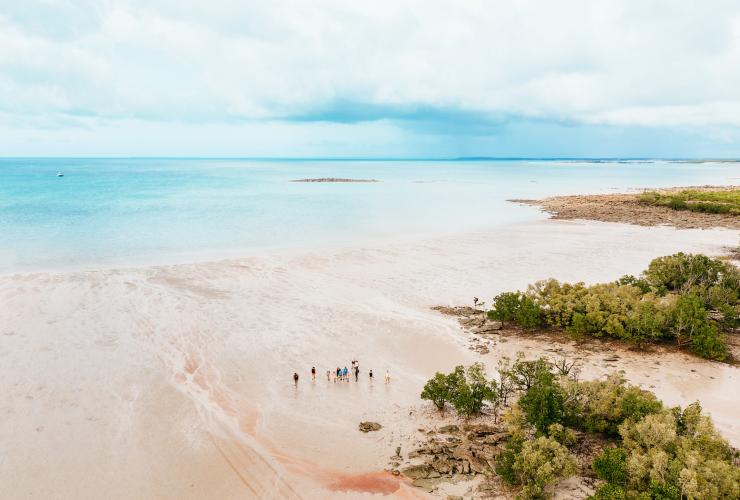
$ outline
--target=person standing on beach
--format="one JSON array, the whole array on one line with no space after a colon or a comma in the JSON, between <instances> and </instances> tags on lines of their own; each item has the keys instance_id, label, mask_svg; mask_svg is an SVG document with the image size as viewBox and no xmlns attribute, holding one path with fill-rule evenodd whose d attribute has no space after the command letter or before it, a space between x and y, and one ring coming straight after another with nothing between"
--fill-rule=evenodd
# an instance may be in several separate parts
<instances>
[{"instance_id":1,"label":"person standing on beach","mask_svg":"<svg viewBox=\"0 0 740 500\"><path fill-rule=\"evenodd\" d=\"M359 368L360 367L356 366L354 368L355 381L358 382L359 372Z\"/></svg>"},{"instance_id":2,"label":"person standing on beach","mask_svg":"<svg viewBox=\"0 0 740 500\"><path fill-rule=\"evenodd\" d=\"M346 366L343 369L343 378L348 382L349 382L348 369Z\"/></svg>"},{"instance_id":3,"label":"person standing on beach","mask_svg":"<svg viewBox=\"0 0 740 500\"><path fill-rule=\"evenodd\" d=\"M299 377L299 376L295 371L293 377L295 385L297 388Z\"/></svg>"},{"instance_id":4,"label":"person standing on beach","mask_svg":"<svg viewBox=\"0 0 740 500\"><path fill-rule=\"evenodd\" d=\"M369 379L371 383L373 379L373 373L372 369L370 369L369 374Z\"/></svg>"},{"instance_id":5,"label":"person standing on beach","mask_svg":"<svg viewBox=\"0 0 740 500\"><path fill-rule=\"evenodd\" d=\"M385 384L386 384L390 383L390 379L391 379L388 369L387 369L385 373L384 380L385 378Z\"/></svg>"},{"instance_id":6,"label":"person standing on beach","mask_svg":"<svg viewBox=\"0 0 740 500\"><path fill-rule=\"evenodd\" d=\"M312 366L311 372L312 376L312 380L315 381L316 377L316 370L315 365L313 368Z\"/></svg>"},{"instance_id":7,"label":"person standing on beach","mask_svg":"<svg viewBox=\"0 0 740 500\"><path fill-rule=\"evenodd\" d=\"M330 381L330 378L331 370L326 370L327 381Z\"/></svg>"},{"instance_id":8,"label":"person standing on beach","mask_svg":"<svg viewBox=\"0 0 740 500\"><path fill-rule=\"evenodd\" d=\"M336 369L336 379L334 380L338 380L341 381L341 370L338 366Z\"/></svg>"}]
</instances>

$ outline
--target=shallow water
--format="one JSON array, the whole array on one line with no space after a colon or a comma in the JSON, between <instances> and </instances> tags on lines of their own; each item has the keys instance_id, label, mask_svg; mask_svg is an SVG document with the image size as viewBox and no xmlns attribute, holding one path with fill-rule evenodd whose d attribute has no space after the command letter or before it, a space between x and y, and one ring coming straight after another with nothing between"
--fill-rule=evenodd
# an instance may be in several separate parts
<instances>
[{"instance_id":1,"label":"shallow water","mask_svg":"<svg viewBox=\"0 0 740 500\"><path fill-rule=\"evenodd\" d=\"M0 273L205 260L275 249L365 244L431 235L438 236L542 218L538 210L505 202L510 198L532 198L558 194L604 192L638 187L735 183L740 177L740 163L509 161L376 161L161 159L0 159ZM292 183L288 181L307 177L342 177L379 179L380 183L344 184Z\"/></svg>"}]
</instances>

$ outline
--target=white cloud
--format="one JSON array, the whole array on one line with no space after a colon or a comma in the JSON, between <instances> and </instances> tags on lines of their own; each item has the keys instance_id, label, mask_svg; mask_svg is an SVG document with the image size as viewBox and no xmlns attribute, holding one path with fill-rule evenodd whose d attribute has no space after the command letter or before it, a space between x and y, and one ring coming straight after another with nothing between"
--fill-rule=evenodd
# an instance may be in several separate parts
<instances>
[{"instance_id":1,"label":"white cloud","mask_svg":"<svg viewBox=\"0 0 740 500\"><path fill-rule=\"evenodd\" d=\"M96 116L110 120L222 122L303 118L337 101L387 106L402 105L580 123L661 127L683 125L740 127L740 4L736 1L525 1L515 2L415 0L348 2L341 0L274 0L269 2L226 0L106 0L32 1L0 0L0 111L25 123L46 123L58 116Z\"/></svg>"}]
</instances>

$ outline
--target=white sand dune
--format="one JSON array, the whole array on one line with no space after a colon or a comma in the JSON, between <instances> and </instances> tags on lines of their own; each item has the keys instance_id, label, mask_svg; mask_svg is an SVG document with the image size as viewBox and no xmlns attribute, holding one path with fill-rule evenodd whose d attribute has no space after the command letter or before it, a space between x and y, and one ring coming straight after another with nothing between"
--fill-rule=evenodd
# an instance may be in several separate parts
<instances>
[{"instance_id":1,"label":"white sand dune","mask_svg":"<svg viewBox=\"0 0 740 500\"><path fill-rule=\"evenodd\" d=\"M356 498L386 495L412 498L421 494L382 470L398 444L407 442L419 424L408 412L419 404L420 387L433 372L481 359L467 348L455 322L428 309L431 305L469 303L474 295L485 298L548 276L566 280L612 280L625 273L638 273L653 257L681 250L719 253L724 245L737 244L737 232L638 227L614 224L545 221L451 239L425 240L414 244L260 256L219 262L81 272L21 274L0 277L0 498ZM740 444L739 405L732 388L738 385L738 369L677 354L660 357L629 355L616 364L634 381L650 387L670 403L685 404L699 398L734 445ZM535 355L547 347L541 341L510 339L483 359L492 370L498 357L523 349ZM327 382L325 370L347 365L356 357L360 362L360 383ZM596 375L608 370L598 355L583 355L586 373ZM385 427L378 433L361 434L356 427L361 420L379 421ZM381 383L386 368L393 374L391 385ZM310 366L317 366L318 380L311 382ZM296 388L291 380L294 370L302 376ZM377 375L373 384L367 378L369 368Z\"/></svg>"}]
</instances>

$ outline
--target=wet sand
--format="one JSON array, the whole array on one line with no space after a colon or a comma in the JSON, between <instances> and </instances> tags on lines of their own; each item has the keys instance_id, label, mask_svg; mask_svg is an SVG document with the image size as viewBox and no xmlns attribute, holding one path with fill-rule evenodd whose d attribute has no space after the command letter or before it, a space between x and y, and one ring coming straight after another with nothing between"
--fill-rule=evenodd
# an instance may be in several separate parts
<instances>
[{"instance_id":1,"label":"wet sand","mask_svg":"<svg viewBox=\"0 0 740 500\"><path fill-rule=\"evenodd\" d=\"M701 251L716 255L737 242L737 232L724 230L683 231L616 224L542 221L499 230L405 244L305 253L300 252L207 263L63 273L16 274L0 277L0 497L83 498L323 498L420 497L424 494L383 470L397 447L415 440L417 427L431 414L418 397L424 382L436 371L482 359L492 371L498 358L522 350L533 356L561 346L530 338L497 340L490 354L481 357L467 348L469 340L454 320L429 309L435 304L460 305L548 277L569 280L601 281L640 271L653 257L679 251ZM618 362L604 362L605 354L576 352L590 375L623 368L631 380L649 387L670 404L686 404L699 399L734 445L740 445L739 404L732 389L738 384L738 369L677 353L622 356ZM353 357L360 361L360 383L326 382L325 370L348 365ZM356 427L365 419L383 424L381 431L363 434ZM387 368L394 379L388 386L381 379ZM302 376L296 388L291 380L294 370ZM310 366L317 366L317 381L311 382ZM368 381L368 369L375 372L375 382Z\"/></svg>"}]
</instances>

